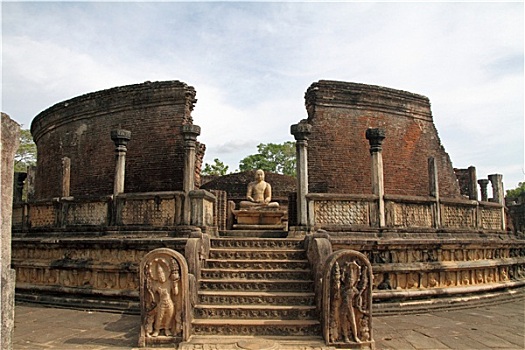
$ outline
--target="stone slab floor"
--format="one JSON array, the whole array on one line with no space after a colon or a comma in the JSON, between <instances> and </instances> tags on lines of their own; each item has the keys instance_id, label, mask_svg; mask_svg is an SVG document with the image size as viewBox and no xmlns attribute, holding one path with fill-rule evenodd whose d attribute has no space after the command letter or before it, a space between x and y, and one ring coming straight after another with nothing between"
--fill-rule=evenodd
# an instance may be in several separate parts
<instances>
[{"instance_id":1,"label":"stone slab floor","mask_svg":"<svg viewBox=\"0 0 525 350\"><path fill-rule=\"evenodd\" d=\"M410 315L374 317L374 337L377 349L400 349L404 350L419 349L525 349L525 299L518 299L511 302L460 310L434 312ZM122 350L136 349L139 331L140 316L104 312L82 311L45 307L28 304L17 304L15 308L15 329L13 343L13 350L34 349L51 349ZM201 338L180 347L185 350L206 350L243 349L235 345L237 339L212 337L209 341ZM276 343L275 349L326 349L319 341L303 342L280 342L277 338L270 341Z\"/></svg>"}]
</instances>

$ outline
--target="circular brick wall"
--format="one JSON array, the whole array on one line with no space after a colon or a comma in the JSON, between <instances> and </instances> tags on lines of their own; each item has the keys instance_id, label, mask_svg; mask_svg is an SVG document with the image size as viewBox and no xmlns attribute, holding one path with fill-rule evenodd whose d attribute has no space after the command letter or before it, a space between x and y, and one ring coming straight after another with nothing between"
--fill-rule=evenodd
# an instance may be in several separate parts
<instances>
[{"instance_id":1,"label":"circular brick wall","mask_svg":"<svg viewBox=\"0 0 525 350\"><path fill-rule=\"evenodd\" d=\"M37 115L30 127L38 150L37 171L35 183L35 199L43 199L61 196L62 157L71 158L70 196L107 195L112 193L115 168L115 146L110 136L111 130L121 128L131 131L131 139L127 147L125 185L125 192L140 192L178 190L182 190L184 153L181 125L192 123L191 112L196 101L194 88L178 81L163 81L124 86L91 93L58 103Z\"/></svg>"},{"instance_id":2,"label":"circular brick wall","mask_svg":"<svg viewBox=\"0 0 525 350\"><path fill-rule=\"evenodd\" d=\"M368 140L364 137L367 128L383 128L387 134L383 144L384 181L386 194L399 195L427 196L429 192L428 157L434 157L437 163L440 195L446 197L460 197L459 186L449 157L441 143L433 121L429 101L427 97L403 91L377 86L344 82L323 80L311 85L305 95L308 121L312 126L312 133L308 142L308 171L310 192L327 193L371 194L371 163Z\"/></svg>"}]
</instances>

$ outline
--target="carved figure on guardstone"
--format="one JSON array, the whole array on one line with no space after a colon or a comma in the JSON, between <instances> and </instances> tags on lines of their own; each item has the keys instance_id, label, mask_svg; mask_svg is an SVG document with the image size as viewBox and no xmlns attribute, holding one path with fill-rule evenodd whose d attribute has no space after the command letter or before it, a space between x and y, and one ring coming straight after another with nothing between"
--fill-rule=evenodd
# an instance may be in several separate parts
<instances>
[{"instance_id":1,"label":"carved figure on guardstone","mask_svg":"<svg viewBox=\"0 0 525 350\"><path fill-rule=\"evenodd\" d=\"M139 346L156 346L166 344L173 345L189 338L191 321L189 310L189 286L188 267L184 257L176 251L166 248L158 248L145 255L140 264L140 292L141 314L141 333L139 339Z\"/></svg>"},{"instance_id":2,"label":"carved figure on guardstone","mask_svg":"<svg viewBox=\"0 0 525 350\"><path fill-rule=\"evenodd\" d=\"M323 333L326 343L342 348L375 349L372 332L371 308L372 296L372 272L370 263L364 254L350 250L339 250L328 257L323 270L323 298L322 302L323 326Z\"/></svg>"},{"instance_id":3,"label":"carved figure on guardstone","mask_svg":"<svg viewBox=\"0 0 525 350\"><path fill-rule=\"evenodd\" d=\"M153 337L157 337L162 330L166 336L171 336L177 333L178 323L175 316L176 307L180 307L177 302L177 296L179 292L178 282L180 281L179 266L175 263L171 263L165 259L157 258L147 265L146 270L147 291L151 302L151 306L149 318L149 322L153 321L153 325L148 325L148 330L153 329L148 333Z\"/></svg>"}]
</instances>

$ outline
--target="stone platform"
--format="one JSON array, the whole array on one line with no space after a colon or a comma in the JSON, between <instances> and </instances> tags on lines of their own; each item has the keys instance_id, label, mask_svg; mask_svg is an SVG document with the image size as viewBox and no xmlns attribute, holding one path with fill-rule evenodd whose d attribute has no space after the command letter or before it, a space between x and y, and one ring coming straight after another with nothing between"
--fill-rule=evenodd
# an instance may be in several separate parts
<instances>
[{"instance_id":1,"label":"stone platform","mask_svg":"<svg viewBox=\"0 0 525 350\"><path fill-rule=\"evenodd\" d=\"M503 303L467 309L447 311L425 312L409 315L380 316L374 317L374 337L377 349L400 349L404 350L425 349L525 349L525 298L516 296L513 300ZM31 304L17 304L15 310L15 326L13 350L51 349L64 350L78 349L93 350L136 350L140 325L140 316L136 315L51 308L47 308ZM180 345L178 349L197 350L241 349L237 344L241 341L260 339L278 343L278 349L294 350L327 349L318 338L308 338L285 340L278 338L202 336L191 338L189 342Z\"/></svg>"}]
</instances>

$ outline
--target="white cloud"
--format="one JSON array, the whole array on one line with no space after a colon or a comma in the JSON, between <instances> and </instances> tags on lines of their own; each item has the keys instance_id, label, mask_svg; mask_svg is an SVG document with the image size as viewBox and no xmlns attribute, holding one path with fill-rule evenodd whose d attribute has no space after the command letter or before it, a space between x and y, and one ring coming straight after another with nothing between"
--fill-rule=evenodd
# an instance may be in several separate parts
<instances>
[{"instance_id":1,"label":"white cloud","mask_svg":"<svg viewBox=\"0 0 525 350\"><path fill-rule=\"evenodd\" d=\"M201 141L207 145L206 160L220 159L235 169L241 158L256 151L256 144L292 140L288 127L305 117L303 93L311 83L321 79L331 79L379 85L410 91L429 97L440 137L454 164L462 167L472 164L478 167L478 176L485 176L487 171L504 172L507 187L523 179L523 116L523 3L283 3L248 3L238 2L196 3L179 2L157 3L46 3L2 3L3 32L2 36L3 110L27 126L36 114L53 104L81 94L120 85L159 80L181 80L195 87L199 101L193 114L196 123L202 127Z\"/></svg>"}]
</instances>

